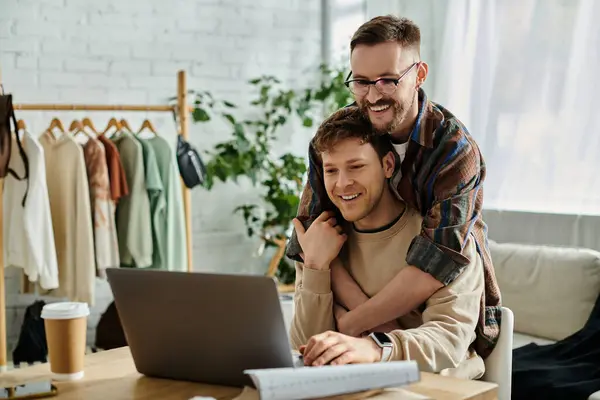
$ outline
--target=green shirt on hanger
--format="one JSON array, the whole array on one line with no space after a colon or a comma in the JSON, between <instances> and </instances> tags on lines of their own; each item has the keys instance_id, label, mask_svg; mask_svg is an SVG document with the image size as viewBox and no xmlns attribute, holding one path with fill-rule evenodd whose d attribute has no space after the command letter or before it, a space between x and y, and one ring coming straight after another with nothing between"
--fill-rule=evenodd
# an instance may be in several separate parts
<instances>
[{"instance_id":1,"label":"green shirt on hanger","mask_svg":"<svg viewBox=\"0 0 600 400\"><path fill-rule=\"evenodd\" d=\"M141 144L143 153L145 172L146 187L150 204L153 246L153 255L152 268L160 269L165 267L165 259L164 250L166 237L164 230L166 215L165 187L160 173L156 155L153 146L146 140L142 140L135 135L131 135Z\"/></svg>"},{"instance_id":2,"label":"green shirt on hanger","mask_svg":"<svg viewBox=\"0 0 600 400\"><path fill-rule=\"evenodd\" d=\"M153 147L164 189L164 197L166 201L166 217L163 222L162 236L160 241L163 245L164 265L166 269L173 271L187 271L187 258L186 235L185 216L180 179L175 157L175 151L164 138L157 136L145 141Z\"/></svg>"},{"instance_id":3,"label":"green shirt on hanger","mask_svg":"<svg viewBox=\"0 0 600 400\"><path fill-rule=\"evenodd\" d=\"M149 198L146 187L144 160L144 155L141 142L125 131L112 139L118 149L125 174L129 187L129 194L120 199L116 210L116 222L120 259L122 266L143 268L151 266L153 262L153 243L151 221L151 214Z\"/></svg>"}]
</instances>

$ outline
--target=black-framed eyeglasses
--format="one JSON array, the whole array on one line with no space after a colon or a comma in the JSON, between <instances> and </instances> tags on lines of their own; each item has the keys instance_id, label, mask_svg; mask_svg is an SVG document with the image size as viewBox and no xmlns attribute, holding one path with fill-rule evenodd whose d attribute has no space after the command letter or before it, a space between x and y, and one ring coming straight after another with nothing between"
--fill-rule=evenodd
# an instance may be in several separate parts
<instances>
[{"instance_id":1,"label":"black-framed eyeglasses","mask_svg":"<svg viewBox=\"0 0 600 400\"><path fill-rule=\"evenodd\" d=\"M367 94L371 85L372 85L383 95L390 95L394 93L400 81L416 66L420 64L420 62L415 62L409 67L397 78L380 78L376 80L356 79L349 79L353 72L350 72L344 83L352 93L358 96L363 96Z\"/></svg>"}]
</instances>

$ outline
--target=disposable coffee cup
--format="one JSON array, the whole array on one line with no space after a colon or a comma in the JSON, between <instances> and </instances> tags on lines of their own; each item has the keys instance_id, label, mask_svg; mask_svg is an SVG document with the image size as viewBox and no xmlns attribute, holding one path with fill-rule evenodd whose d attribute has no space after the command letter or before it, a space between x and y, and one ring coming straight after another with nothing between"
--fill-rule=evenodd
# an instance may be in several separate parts
<instances>
[{"instance_id":1,"label":"disposable coffee cup","mask_svg":"<svg viewBox=\"0 0 600 400\"><path fill-rule=\"evenodd\" d=\"M45 305L42 310L41 316L44 320L48 349L50 370L54 380L66 381L82 379L84 375L84 362L86 346L87 320L89 309L87 303L69 302L59 302Z\"/></svg>"}]
</instances>

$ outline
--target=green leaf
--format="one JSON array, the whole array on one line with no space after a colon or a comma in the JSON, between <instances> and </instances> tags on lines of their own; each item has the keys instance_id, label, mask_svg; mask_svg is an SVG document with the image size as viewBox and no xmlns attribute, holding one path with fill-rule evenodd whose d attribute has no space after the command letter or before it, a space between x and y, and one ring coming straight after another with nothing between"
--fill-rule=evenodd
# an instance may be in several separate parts
<instances>
[{"instance_id":1,"label":"green leaf","mask_svg":"<svg viewBox=\"0 0 600 400\"><path fill-rule=\"evenodd\" d=\"M236 121L234 117L230 114L223 114L224 117L228 120L229 120L230 123L234 125L236 124Z\"/></svg>"},{"instance_id":2,"label":"green leaf","mask_svg":"<svg viewBox=\"0 0 600 400\"><path fill-rule=\"evenodd\" d=\"M212 189L213 185L213 180L212 176L208 175L207 176L205 180L203 186L208 190L210 191Z\"/></svg>"},{"instance_id":3,"label":"green leaf","mask_svg":"<svg viewBox=\"0 0 600 400\"><path fill-rule=\"evenodd\" d=\"M223 166L216 166L215 171L215 176L224 182L226 180L227 174L224 169Z\"/></svg>"},{"instance_id":4,"label":"green leaf","mask_svg":"<svg viewBox=\"0 0 600 400\"><path fill-rule=\"evenodd\" d=\"M223 101L223 103L226 107L231 108L236 108L236 105L228 101Z\"/></svg>"},{"instance_id":5,"label":"green leaf","mask_svg":"<svg viewBox=\"0 0 600 400\"><path fill-rule=\"evenodd\" d=\"M264 85L266 86L262 86L260 92L261 97L265 97L267 96L269 91L271 87L270 85Z\"/></svg>"},{"instance_id":6,"label":"green leaf","mask_svg":"<svg viewBox=\"0 0 600 400\"><path fill-rule=\"evenodd\" d=\"M307 89L305 93L304 100L304 102L310 102L311 99L313 95L312 94L312 90L308 89Z\"/></svg>"},{"instance_id":7,"label":"green leaf","mask_svg":"<svg viewBox=\"0 0 600 400\"><path fill-rule=\"evenodd\" d=\"M234 126L234 136L238 138L242 138L245 140L247 140L244 134L244 129L243 125L239 123L235 123Z\"/></svg>"},{"instance_id":8,"label":"green leaf","mask_svg":"<svg viewBox=\"0 0 600 400\"><path fill-rule=\"evenodd\" d=\"M195 108L193 112L193 117L196 122L205 122L210 120L210 117L206 110L205 110L201 108Z\"/></svg>"},{"instance_id":9,"label":"green leaf","mask_svg":"<svg viewBox=\"0 0 600 400\"><path fill-rule=\"evenodd\" d=\"M253 186L256 186L257 182L257 171L255 170L251 170L247 172L248 176L249 177L251 181Z\"/></svg>"},{"instance_id":10,"label":"green leaf","mask_svg":"<svg viewBox=\"0 0 600 400\"><path fill-rule=\"evenodd\" d=\"M315 94L314 98L319 101L323 101L329 96L330 92L329 88L323 88Z\"/></svg>"},{"instance_id":11,"label":"green leaf","mask_svg":"<svg viewBox=\"0 0 600 400\"><path fill-rule=\"evenodd\" d=\"M313 123L313 122L312 118L308 117L305 117L303 120L303 126L306 127L312 127Z\"/></svg>"}]
</instances>

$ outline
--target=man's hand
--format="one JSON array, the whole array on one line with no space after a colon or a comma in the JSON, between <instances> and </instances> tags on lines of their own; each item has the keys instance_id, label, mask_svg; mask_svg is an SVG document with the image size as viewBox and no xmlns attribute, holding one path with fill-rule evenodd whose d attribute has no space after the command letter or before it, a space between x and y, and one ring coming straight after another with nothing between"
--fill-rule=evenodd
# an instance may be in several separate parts
<instances>
[{"instance_id":1,"label":"man's hand","mask_svg":"<svg viewBox=\"0 0 600 400\"><path fill-rule=\"evenodd\" d=\"M332 331L328 331L311 337L305 346L301 346L299 350L303 357L305 365L310 366L320 366L329 364L334 365L339 365L361 363L369 363L380 362L382 355L382 350L370 337L362 338L356 338Z\"/></svg>"},{"instance_id":2,"label":"man's hand","mask_svg":"<svg viewBox=\"0 0 600 400\"><path fill-rule=\"evenodd\" d=\"M302 256L305 267L310 268L323 270L329 268L331 261L337 257L347 237L342 231L341 226L337 225L337 222L332 212L323 212L311 225L306 231L301 222L296 218L292 221L296 231L299 243L302 249Z\"/></svg>"}]
</instances>

